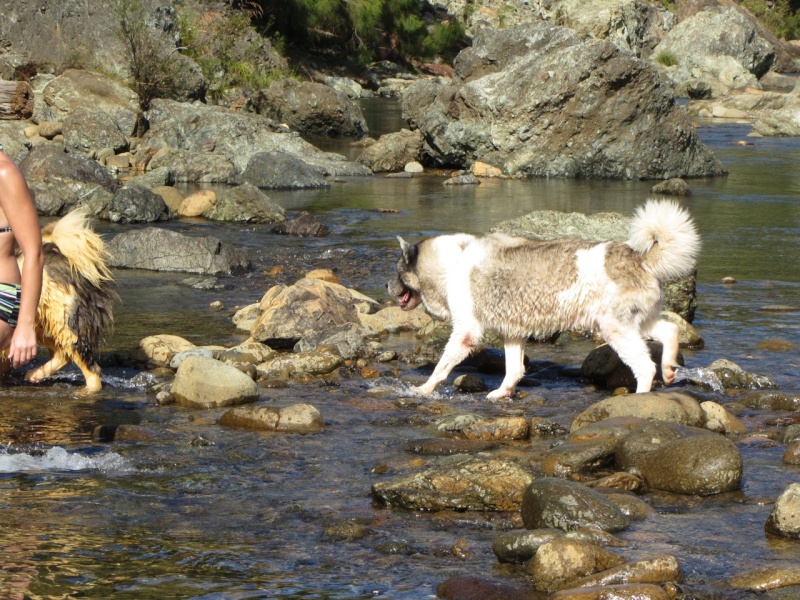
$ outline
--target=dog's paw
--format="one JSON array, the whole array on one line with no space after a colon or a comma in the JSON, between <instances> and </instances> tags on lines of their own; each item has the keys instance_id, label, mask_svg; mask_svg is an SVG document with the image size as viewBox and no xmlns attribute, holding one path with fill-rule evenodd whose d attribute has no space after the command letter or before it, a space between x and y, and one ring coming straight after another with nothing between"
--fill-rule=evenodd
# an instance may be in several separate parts
<instances>
[{"instance_id":1,"label":"dog's paw","mask_svg":"<svg viewBox=\"0 0 800 600\"><path fill-rule=\"evenodd\" d=\"M432 394L435 388L430 388L430 386L423 385L419 386L412 387L409 391L409 393L414 396L428 396Z\"/></svg>"},{"instance_id":2,"label":"dog's paw","mask_svg":"<svg viewBox=\"0 0 800 600\"><path fill-rule=\"evenodd\" d=\"M677 366L667 365L662 365L662 379L664 383L668 385L671 384L675 381L676 373Z\"/></svg>"},{"instance_id":3,"label":"dog's paw","mask_svg":"<svg viewBox=\"0 0 800 600\"><path fill-rule=\"evenodd\" d=\"M492 400L510 399L513 395L513 389L499 388L487 394L487 399Z\"/></svg>"}]
</instances>

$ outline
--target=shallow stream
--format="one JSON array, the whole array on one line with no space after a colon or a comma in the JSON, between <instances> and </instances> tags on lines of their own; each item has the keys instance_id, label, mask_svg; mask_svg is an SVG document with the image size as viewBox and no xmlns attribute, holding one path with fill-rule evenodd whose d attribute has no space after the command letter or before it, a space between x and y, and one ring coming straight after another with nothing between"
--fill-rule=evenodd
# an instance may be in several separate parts
<instances>
[{"instance_id":1,"label":"shallow stream","mask_svg":"<svg viewBox=\"0 0 800 600\"><path fill-rule=\"evenodd\" d=\"M280 406L306 401L318 407L326 422L325 432L314 435L275 435L222 428L215 423L221 412L157 406L145 390L147 377L127 368L106 368L104 392L88 399L74 394L81 375L72 369L44 386L10 385L0 389L0 598L175 598L418 599L435 597L435 587L450 576L470 574L524 584L525 575L495 561L490 542L514 524L514 514L414 513L374 506L369 491L374 482L416 470L433 459L408 452L411 441L434 435L428 426L439 417L435 406L490 415L541 416L566 426L575 414L607 395L573 379L546 379L524 399L493 404L476 395L460 395L446 385L438 397L420 406L398 402L409 384L424 380L425 374L400 365L386 365L378 379L344 378L325 384L291 384L285 389L261 389L261 403ZM248 276L218 279L219 288L203 291L187 286L188 274L115 271L122 300L106 350L123 354L145 336L158 333L178 334L198 344L239 342L246 337L229 320L235 307L255 302L274 283L292 283L311 267L335 268L343 283L386 302L384 287L397 256L396 234L415 242L425 235L458 231L483 233L500 221L541 209L629 213L647 197L652 182L564 181L484 181L478 186L443 186L443 175L407 179L371 178L335 183L328 191L274 192L269 195L289 211L309 210L333 230L330 236L318 239L285 238L262 225L222 225L194 219L162 225L195 235L211 234L249 249L255 268ZM701 135L731 172L727 178L690 182L694 195L684 201L696 219L704 244L699 264L696 326L705 340L705 350L684 353L687 367L702 367L721 357L775 380L785 392L800 394L800 140L747 138L747 125L699 123ZM626 557L670 553L679 557L687 586L711 597L745 597L724 585L727 577L755 567L800 561L800 543L766 538L763 527L773 500L800 475L797 468L781 464L783 446L771 440L769 419L787 415L748 410L739 415L754 434L738 443L746 465L740 492L707 498L653 494L644 496L655 512L621 534ZM96 425L138 423L156 433L152 441L104 444L91 440ZM590 346L530 345L531 360L578 364ZM366 107L373 135L400 128L396 105L372 100ZM535 463L547 440L505 446L494 453ZM763 351L758 343L778 339L795 344L790 352ZM408 348L413 338L399 335L381 340L386 349ZM361 535L341 538L341 524L355 525ZM213 300L222 300L225 311L209 311ZM109 238L124 227L100 227ZM709 397L724 403L733 399L707 391ZM763 310L776 305L794 307L793 311ZM728 275L738 283L720 283Z\"/></svg>"}]
</instances>

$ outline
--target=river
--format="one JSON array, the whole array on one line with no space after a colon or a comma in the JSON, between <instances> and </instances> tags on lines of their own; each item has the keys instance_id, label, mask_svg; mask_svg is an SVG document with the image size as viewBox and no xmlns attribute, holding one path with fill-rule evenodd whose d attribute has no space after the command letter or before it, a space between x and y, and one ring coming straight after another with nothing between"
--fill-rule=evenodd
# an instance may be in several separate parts
<instances>
[{"instance_id":1,"label":"river","mask_svg":"<svg viewBox=\"0 0 800 600\"><path fill-rule=\"evenodd\" d=\"M46 385L9 384L0 389L0 596L26 598L366 599L378 597L407 600L435 597L435 587L450 576L476 574L522 585L525 574L496 562L491 541L512 525L512 515L407 512L374 505L369 494L372 483L418 469L421 458L407 451L410 441L430 436L435 411L396 402L408 381L420 382L425 375L402 365L381 365L379 379L342 378L328 385L291 383L286 389L261 389L261 403L280 406L307 401L321 410L326 431L315 435L275 435L222 428L215 423L222 411L199 411L159 405L145 392L146 377L123 365L104 369L104 392L89 398L73 394L81 376L71 368ZM200 290L187 286L188 275L116 270L121 301L105 352L125 355L144 336L159 333L181 335L197 344L235 343L246 338L230 320L234 308L257 301L273 283L291 283L312 267L334 267L345 284L386 302L385 284L397 259L397 234L415 242L424 235L460 231L483 233L500 221L540 209L629 213L647 197L653 182L539 180L527 181L487 180L476 186L443 186L443 175L405 179L370 178L336 182L327 190L268 194L289 211L308 210L333 230L330 236L317 239L286 238L270 233L269 226L216 224L194 219L161 225L195 235L212 234L248 249L255 267L247 276L219 278L217 289ZM725 357L747 370L771 377L788 393L800 394L800 323L800 140L748 138L746 124L699 122L699 133L730 171L729 177L690 182L694 195L682 201L694 215L704 242L698 268L698 310L694 324L705 340L705 349L684 353L687 367L702 366ZM709 498L646 494L654 513L622 533L625 556L675 553L696 597L736 597L724 580L746 569L800 561L800 544L767 538L763 528L773 500L798 477L797 468L783 465L770 414L750 410L739 415L754 434L738 442L746 466L741 491ZM494 415L541 416L561 424L606 394L573 380L546 380L526 399L496 404L446 388L434 401L455 410ZM90 434L97 425L136 423L156 433L151 441L99 443ZM401 126L395 103L372 99L364 108L374 136ZM587 350L538 344L528 349L531 359L578 364ZM511 444L497 454L535 461L542 444ZM764 351L758 344L775 338L795 345L792 352ZM381 340L386 350L409 347L411 336L395 335ZM344 538L333 533L346 523L361 533ZM98 228L107 238L126 228L103 224ZM795 311L763 311L769 305L792 306ZM328 141L331 147L353 154L341 141ZM214 299L225 303L222 312L208 309Z\"/></svg>"}]
</instances>

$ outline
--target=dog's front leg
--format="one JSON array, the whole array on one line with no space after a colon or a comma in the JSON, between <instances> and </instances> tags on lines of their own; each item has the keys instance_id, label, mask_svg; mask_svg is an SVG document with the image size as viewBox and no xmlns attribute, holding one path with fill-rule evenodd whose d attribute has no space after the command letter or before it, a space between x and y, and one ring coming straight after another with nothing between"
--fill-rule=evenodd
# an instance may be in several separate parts
<instances>
[{"instance_id":1,"label":"dog's front leg","mask_svg":"<svg viewBox=\"0 0 800 600\"><path fill-rule=\"evenodd\" d=\"M659 320L650 328L649 335L658 341L662 343L662 357L661 362L662 378L665 384L670 384L674 382L675 376L675 369L678 364L679 340L679 329L676 324L663 320Z\"/></svg>"},{"instance_id":2,"label":"dog's front leg","mask_svg":"<svg viewBox=\"0 0 800 600\"><path fill-rule=\"evenodd\" d=\"M447 343L441 357L429 379L422 385L413 389L414 393L421 395L431 395L437 386L447 378L451 371L468 357L474 350L480 340L481 334L471 330L463 331L454 330Z\"/></svg>"},{"instance_id":3,"label":"dog's front leg","mask_svg":"<svg viewBox=\"0 0 800 600\"><path fill-rule=\"evenodd\" d=\"M524 374L524 360L525 356L524 351L526 339L504 339L505 364L506 374L499 388L489 393L486 398L494 400L504 398L512 398L516 385Z\"/></svg>"}]
</instances>

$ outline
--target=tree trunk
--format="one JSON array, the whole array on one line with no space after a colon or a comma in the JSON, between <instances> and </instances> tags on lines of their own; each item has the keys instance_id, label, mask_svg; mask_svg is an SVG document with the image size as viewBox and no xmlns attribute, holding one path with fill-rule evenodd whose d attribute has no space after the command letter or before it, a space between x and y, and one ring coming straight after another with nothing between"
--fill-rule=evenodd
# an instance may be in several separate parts
<instances>
[{"instance_id":1,"label":"tree trunk","mask_svg":"<svg viewBox=\"0 0 800 600\"><path fill-rule=\"evenodd\" d=\"M4 81L0 80L0 120L15 120L28 119L33 115L34 99L33 91L28 83L23 81Z\"/></svg>"}]
</instances>

